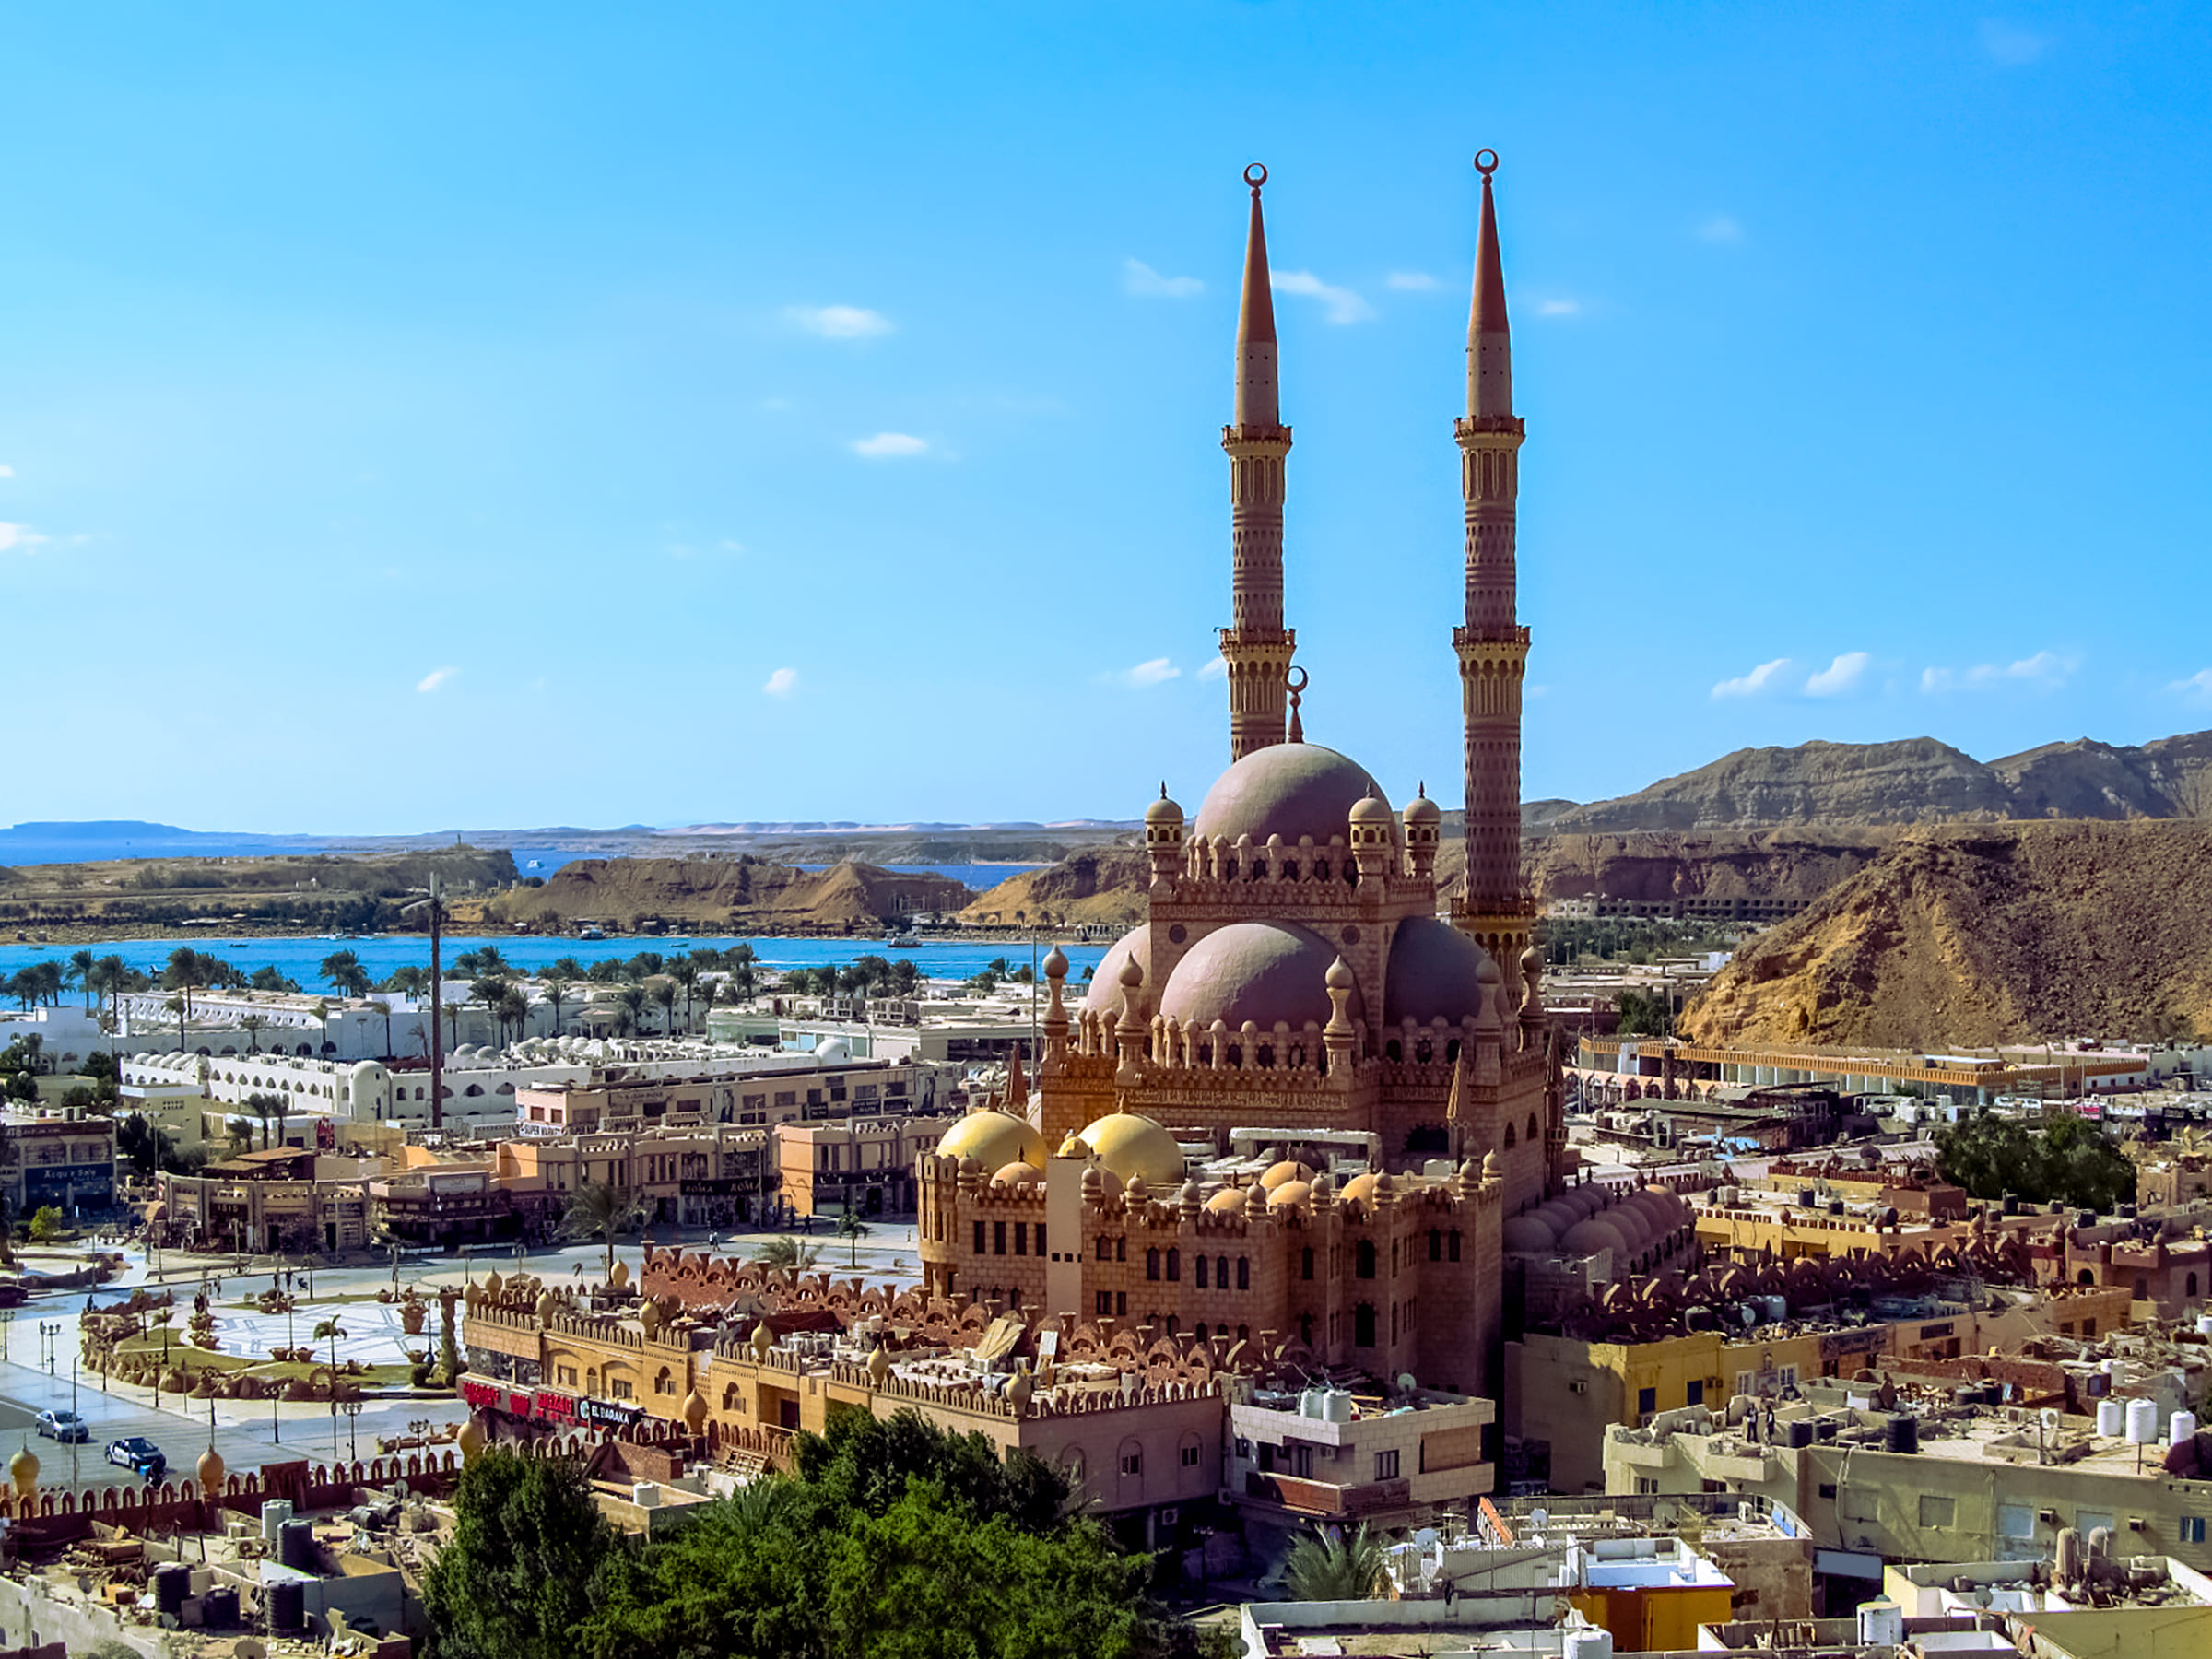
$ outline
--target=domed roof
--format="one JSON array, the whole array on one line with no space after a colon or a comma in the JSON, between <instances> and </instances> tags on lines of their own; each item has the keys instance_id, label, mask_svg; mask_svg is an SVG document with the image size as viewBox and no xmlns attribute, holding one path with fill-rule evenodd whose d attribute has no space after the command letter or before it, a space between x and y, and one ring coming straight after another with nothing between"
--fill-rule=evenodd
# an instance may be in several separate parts
<instances>
[{"instance_id":1,"label":"domed roof","mask_svg":"<svg viewBox=\"0 0 2212 1659\"><path fill-rule=\"evenodd\" d=\"M1625 1246L1633 1253L1640 1254L1650 1246L1653 1233L1649 1218L1631 1204L1624 1202L1600 1212L1597 1218L1613 1227L1621 1236Z\"/></svg>"},{"instance_id":2,"label":"domed roof","mask_svg":"<svg viewBox=\"0 0 2212 1659\"><path fill-rule=\"evenodd\" d=\"M1160 996L1160 1012L1203 1029L1220 1018L1232 1031L1249 1020L1268 1031L1279 1021L1298 1030L1309 1023L1325 1027L1334 1011L1325 982L1337 952L1316 934L1300 925L1277 922L1241 922L1215 930L1197 942L1175 966ZM1355 989L1351 1004L1355 1015L1359 1012L1359 999Z\"/></svg>"},{"instance_id":3,"label":"domed roof","mask_svg":"<svg viewBox=\"0 0 2212 1659\"><path fill-rule=\"evenodd\" d=\"M1268 1198L1269 1207L1288 1209L1300 1206L1310 1203L1312 1189L1309 1182L1302 1181L1286 1182L1271 1191Z\"/></svg>"},{"instance_id":4,"label":"domed roof","mask_svg":"<svg viewBox=\"0 0 2212 1659\"><path fill-rule=\"evenodd\" d=\"M1147 806L1143 819L1148 824L1182 823L1185 818L1180 805L1167 795L1163 787L1161 796Z\"/></svg>"},{"instance_id":5,"label":"domed roof","mask_svg":"<svg viewBox=\"0 0 2212 1659\"><path fill-rule=\"evenodd\" d=\"M1165 1129L1150 1119L1134 1113L1114 1113L1093 1122L1081 1132L1083 1140L1093 1149L1101 1166L1125 1182L1139 1178L1149 1187L1164 1189L1180 1188L1186 1166L1180 1148Z\"/></svg>"},{"instance_id":6,"label":"domed roof","mask_svg":"<svg viewBox=\"0 0 2212 1659\"><path fill-rule=\"evenodd\" d=\"M1490 959L1483 947L1464 932L1435 917L1417 917L1401 924L1392 941L1385 971L1384 1025L1396 1026L1408 1018L1424 1026L1439 1017L1453 1026L1478 1012L1483 994L1479 971Z\"/></svg>"},{"instance_id":7,"label":"domed roof","mask_svg":"<svg viewBox=\"0 0 2212 1659\"><path fill-rule=\"evenodd\" d=\"M1150 978L1150 928L1141 924L1117 940L1095 969L1082 1006L1094 1012L1108 1013L1119 1010L1123 994L1120 973L1133 958L1145 971L1148 985Z\"/></svg>"},{"instance_id":8,"label":"domed roof","mask_svg":"<svg viewBox=\"0 0 2212 1659\"><path fill-rule=\"evenodd\" d=\"M1551 1228L1533 1214L1521 1214L1507 1218L1501 1225L1501 1241L1505 1251L1520 1253L1546 1253L1557 1247L1557 1238Z\"/></svg>"},{"instance_id":9,"label":"domed roof","mask_svg":"<svg viewBox=\"0 0 2212 1659\"><path fill-rule=\"evenodd\" d=\"M1273 834L1294 845L1303 835L1324 846L1332 837L1346 838L1353 806L1366 797L1382 797L1382 792L1363 768L1337 752L1317 745L1274 743L1243 757L1218 777L1201 804L1195 825L1197 834L1235 840L1242 834L1262 844Z\"/></svg>"},{"instance_id":10,"label":"domed roof","mask_svg":"<svg viewBox=\"0 0 2212 1659\"><path fill-rule=\"evenodd\" d=\"M1441 812L1436 803L1426 796L1424 791L1405 809L1404 818L1406 823L1440 824L1441 819Z\"/></svg>"},{"instance_id":11,"label":"domed roof","mask_svg":"<svg viewBox=\"0 0 2212 1659\"><path fill-rule=\"evenodd\" d=\"M1272 1165L1260 1178L1259 1185L1270 1191L1290 1181L1311 1181L1313 1173L1312 1169L1301 1162L1286 1159Z\"/></svg>"},{"instance_id":12,"label":"domed roof","mask_svg":"<svg viewBox=\"0 0 2212 1659\"><path fill-rule=\"evenodd\" d=\"M1348 1180L1339 1194L1342 1201L1348 1203L1354 1201L1373 1201L1377 1192L1377 1178L1373 1172L1363 1172Z\"/></svg>"},{"instance_id":13,"label":"domed roof","mask_svg":"<svg viewBox=\"0 0 2212 1659\"><path fill-rule=\"evenodd\" d=\"M1567 1250L1579 1254L1591 1254L1605 1249L1626 1254L1628 1246L1620 1232L1603 1217L1594 1217L1576 1223L1561 1237L1560 1245Z\"/></svg>"},{"instance_id":14,"label":"domed roof","mask_svg":"<svg viewBox=\"0 0 2212 1659\"><path fill-rule=\"evenodd\" d=\"M1205 1208L1210 1212L1222 1214L1241 1213L1247 1206L1248 1196L1246 1190L1241 1187L1230 1186L1217 1191L1206 1202Z\"/></svg>"},{"instance_id":15,"label":"domed roof","mask_svg":"<svg viewBox=\"0 0 2212 1659\"><path fill-rule=\"evenodd\" d=\"M1032 1164L1017 1160L1004 1166L994 1172L991 1184L1027 1184L1041 1182L1044 1178L1043 1171Z\"/></svg>"},{"instance_id":16,"label":"domed roof","mask_svg":"<svg viewBox=\"0 0 2212 1659\"><path fill-rule=\"evenodd\" d=\"M1579 1218L1588 1217L1602 1207L1604 1195L1601 1187L1586 1184L1570 1189L1555 1201L1572 1212Z\"/></svg>"},{"instance_id":17,"label":"domed roof","mask_svg":"<svg viewBox=\"0 0 2212 1659\"><path fill-rule=\"evenodd\" d=\"M1006 1165L1019 1161L1041 1168L1046 1154L1041 1135L1024 1120L995 1109L969 1112L938 1142L936 1155L975 1159L984 1170L1002 1171Z\"/></svg>"},{"instance_id":18,"label":"domed roof","mask_svg":"<svg viewBox=\"0 0 2212 1659\"><path fill-rule=\"evenodd\" d=\"M1393 814L1389 803L1377 791L1369 794L1355 803L1348 816L1348 821L1358 823L1386 823L1392 821Z\"/></svg>"}]
</instances>

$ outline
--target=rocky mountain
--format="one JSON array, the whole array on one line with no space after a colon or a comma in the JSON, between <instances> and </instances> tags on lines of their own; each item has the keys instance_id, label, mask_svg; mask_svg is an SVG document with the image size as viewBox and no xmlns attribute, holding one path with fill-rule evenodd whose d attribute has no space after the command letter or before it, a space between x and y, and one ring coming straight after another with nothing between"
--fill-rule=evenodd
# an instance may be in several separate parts
<instances>
[{"instance_id":1,"label":"rocky mountain","mask_svg":"<svg viewBox=\"0 0 2212 1659\"><path fill-rule=\"evenodd\" d=\"M2212 1032L2212 822L2136 820L1934 826L1911 830L1800 915L1752 939L1682 1016L1685 1033L1716 1043L1797 1042L1912 1048L1930 1043L1976 1045L2083 1034L2162 1038L2186 1027Z\"/></svg>"},{"instance_id":2,"label":"rocky mountain","mask_svg":"<svg viewBox=\"0 0 2212 1659\"><path fill-rule=\"evenodd\" d=\"M1985 763L1927 736L1877 744L1807 743L1797 747L1743 749L1627 796L1546 812L1529 827L1547 833L1642 830L1685 832L1815 824L1831 828L2058 818L2103 819L2212 818L2212 731L2160 739L2139 747L2117 747L2088 739L2050 745Z\"/></svg>"},{"instance_id":3,"label":"rocky mountain","mask_svg":"<svg viewBox=\"0 0 2212 1659\"><path fill-rule=\"evenodd\" d=\"M970 889L949 878L928 873L891 872L868 865L841 864L815 872L748 858L695 859L582 859L564 865L540 888L520 888L496 896L486 908L491 921L566 925L587 920L633 929L641 921L747 931L846 933L871 928L912 912L955 910L970 899Z\"/></svg>"},{"instance_id":4,"label":"rocky mountain","mask_svg":"<svg viewBox=\"0 0 2212 1659\"><path fill-rule=\"evenodd\" d=\"M1740 831L1556 832L1532 836L1524 842L1524 874L1539 900L1606 899L1654 905L1680 902L1691 911L1734 901L1808 903L1840 881L1872 864L1899 833L1896 830L1812 825Z\"/></svg>"},{"instance_id":5,"label":"rocky mountain","mask_svg":"<svg viewBox=\"0 0 2212 1659\"><path fill-rule=\"evenodd\" d=\"M1100 848L1078 852L1050 866L1013 877L979 894L959 915L964 924L980 926L1017 925L1048 916L1059 926L1088 923L1130 926L1143 917L1150 874L1149 855L1141 850Z\"/></svg>"}]
</instances>

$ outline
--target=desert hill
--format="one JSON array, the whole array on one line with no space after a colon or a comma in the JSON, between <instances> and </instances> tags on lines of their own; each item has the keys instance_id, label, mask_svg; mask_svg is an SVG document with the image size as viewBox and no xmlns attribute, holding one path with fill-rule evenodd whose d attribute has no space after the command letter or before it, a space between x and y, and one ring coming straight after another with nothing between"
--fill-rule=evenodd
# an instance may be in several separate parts
<instances>
[{"instance_id":1,"label":"desert hill","mask_svg":"<svg viewBox=\"0 0 2212 1659\"><path fill-rule=\"evenodd\" d=\"M1685 1034L1728 1044L1780 1041L1898 1047L2043 1040L2075 1033L2160 1038L2185 1027L2212 1031L2212 823L2075 821L1915 828L1801 915L1751 940L1682 1016Z\"/></svg>"},{"instance_id":2,"label":"desert hill","mask_svg":"<svg viewBox=\"0 0 2212 1659\"><path fill-rule=\"evenodd\" d=\"M677 859L655 858L584 859L569 863L538 888L518 888L490 900L487 912L492 921L566 927L582 920L632 929L641 921L744 931L846 933L867 929L917 912L956 910L970 899L970 889L947 877L927 873L892 872L869 865L840 864L818 872L741 857Z\"/></svg>"},{"instance_id":3,"label":"desert hill","mask_svg":"<svg viewBox=\"0 0 2212 1659\"><path fill-rule=\"evenodd\" d=\"M2166 737L2143 746L2117 747L2088 739L2053 744L1985 763L1928 736L1872 744L1810 742L1797 747L1743 749L1629 795L1546 813L1541 827L1549 833L1646 830L1684 832L1808 823L1832 828L2059 818L2111 819L2212 818L2212 731Z\"/></svg>"},{"instance_id":4,"label":"desert hill","mask_svg":"<svg viewBox=\"0 0 2212 1659\"><path fill-rule=\"evenodd\" d=\"M1140 849L1098 848L1077 852L1045 868L1018 875L985 890L962 911L959 919L965 924L980 926L1016 925L1050 917L1053 924L1102 924L1128 926L1142 919L1150 876L1149 855Z\"/></svg>"}]
</instances>

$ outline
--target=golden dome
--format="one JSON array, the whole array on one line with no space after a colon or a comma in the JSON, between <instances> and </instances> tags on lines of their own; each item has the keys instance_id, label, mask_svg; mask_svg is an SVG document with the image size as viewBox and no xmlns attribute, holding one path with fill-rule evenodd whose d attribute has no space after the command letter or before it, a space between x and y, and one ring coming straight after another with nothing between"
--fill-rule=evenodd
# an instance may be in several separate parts
<instances>
[{"instance_id":1,"label":"golden dome","mask_svg":"<svg viewBox=\"0 0 2212 1659\"><path fill-rule=\"evenodd\" d=\"M7 1471L19 1496L28 1497L34 1493L41 1468L40 1459L25 1446L10 1461Z\"/></svg>"},{"instance_id":2,"label":"golden dome","mask_svg":"<svg viewBox=\"0 0 2212 1659\"><path fill-rule=\"evenodd\" d=\"M683 1404L683 1417L687 1427L694 1436L702 1431L711 1409L708 1402L695 1387L688 1395Z\"/></svg>"},{"instance_id":3,"label":"golden dome","mask_svg":"<svg viewBox=\"0 0 2212 1659\"><path fill-rule=\"evenodd\" d=\"M1240 1214L1245 1209L1248 1200L1246 1189L1229 1185L1218 1191L1205 1203L1205 1208L1210 1212L1224 1214Z\"/></svg>"},{"instance_id":4,"label":"golden dome","mask_svg":"<svg viewBox=\"0 0 2212 1659\"><path fill-rule=\"evenodd\" d=\"M198 1458L195 1471L202 1496L220 1492L227 1472L227 1466L221 1455L211 1447Z\"/></svg>"},{"instance_id":5,"label":"golden dome","mask_svg":"<svg viewBox=\"0 0 2212 1659\"><path fill-rule=\"evenodd\" d=\"M1291 1181L1280 1184L1270 1193L1268 1201L1271 1208L1291 1208L1308 1204L1312 1195L1312 1185L1305 1181Z\"/></svg>"},{"instance_id":6,"label":"golden dome","mask_svg":"<svg viewBox=\"0 0 2212 1659\"><path fill-rule=\"evenodd\" d=\"M1259 1184L1270 1192L1288 1182L1297 1181L1311 1182L1314 1171L1300 1162L1286 1159L1272 1165L1260 1178Z\"/></svg>"},{"instance_id":7,"label":"golden dome","mask_svg":"<svg viewBox=\"0 0 2212 1659\"><path fill-rule=\"evenodd\" d=\"M1042 1137L1028 1122L1005 1112L993 1109L968 1112L937 1144L938 1157L973 1158L986 1170L999 1171L1008 1164L1022 1162L1041 1169L1046 1156Z\"/></svg>"},{"instance_id":8,"label":"golden dome","mask_svg":"<svg viewBox=\"0 0 2212 1659\"><path fill-rule=\"evenodd\" d=\"M1032 1164L1018 1160L996 1171L992 1179L992 1185L1023 1185L1041 1182L1044 1179L1043 1172Z\"/></svg>"},{"instance_id":9,"label":"golden dome","mask_svg":"<svg viewBox=\"0 0 2212 1659\"><path fill-rule=\"evenodd\" d=\"M1364 1172L1354 1177L1346 1183L1339 1195L1340 1200L1345 1202L1359 1201L1372 1202L1376 1194L1376 1176L1371 1172Z\"/></svg>"},{"instance_id":10,"label":"golden dome","mask_svg":"<svg viewBox=\"0 0 2212 1659\"><path fill-rule=\"evenodd\" d=\"M455 1438L465 1464L473 1463L485 1447L486 1440L484 1432L473 1415L463 1423Z\"/></svg>"},{"instance_id":11,"label":"golden dome","mask_svg":"<svg viewBox=\"0 0 2212 1659\"><path fill-rule=\"evenodd\" d=\"M1173 1190L1181 1187L1186 1171L1181 1149L1165 1129L1150 1119L1133 1113L1114 1113L1093 1122L1081 1132L1081 1138L1094 1150L1102 1167L1124 1180L1141 1179L1148 1187Z\"/></svg>"}]
</instances>

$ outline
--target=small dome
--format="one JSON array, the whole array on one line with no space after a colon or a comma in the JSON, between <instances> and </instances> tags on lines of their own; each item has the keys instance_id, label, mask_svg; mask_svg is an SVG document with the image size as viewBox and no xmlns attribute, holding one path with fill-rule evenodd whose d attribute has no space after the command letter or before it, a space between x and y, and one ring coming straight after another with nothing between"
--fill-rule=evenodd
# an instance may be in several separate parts
<instances>
[{"instance_id":1,"label":"small dome","mask_svg":"<svg viewBox=\"0 0 2212 1659\"><path fill-rule=\"evenodd\" d=\"M1377 1194L1378 1185L1376 1176L1371 1172L1364 1172L1350 1179L1341 1191L1340 1197L1343 1202L1362 1201L1372 1202Z\"/></svg>"},{"instance_id":2,"label":"small dome","mask_svg":"<svg viewBox=\"0 0 2212 1659\"><path fill-rule=\"evenodd\" d=\"M695 1387L687 1396L683 1404L683 1418L688 1428L695 1436L702 1430L711 1410L709 1403Z\"/></svg>"},{"instance_id":3,"label":"small dome","mask_svg":"<svg viewBox=\"0 0 2212 1659\"><path fill-rule=\"evenodd\" d=\"M1312 1184L1303 1181L1291 1181L1276 1187L1269 1194L1269 1208L1288 1209L1303 1206L1310 1202L1312 1192Z\"/></svg>"},{"instance_id":4,"label":"small dome","mask_svg":"<svg viewBox=\"0 0 2212 1659\"><path fill-rule=\"evenodd\" d=\"M1337 952L1314 932L1290 923L1243 922L1218 928L1199 940L1175 966L1160 996L1160 1011L1190 1026L1207 1029L1218 1018L1233 1032L1249 1020L1267 1033L1280 1021L1297 1031L1309 1023L1324 1026L1334 1014L1325 982Z\"/></svg>"},{"instance_id":5,"label":"small dome","mask_svg":"<svg viewBox=\"0 0 2212 1659\"><path fill-rule=\"evenodd\" d=\"M1093 1148L1101 1166L1127 1182L1140 1179L1146 1185L1165 1190L1181 1186L1186 1167L1180 1148L1165 1129L1149 1118L1131 1113L1114 1113L1092 1123L1082 1131L1082 1138Z\"/></svg>"},{"instance_id":6,"label":"small dome","mask_svg":"<svg viewBox=\"0 0 2212 1659\"><path fill-rule=\"evenodd\" d=\"M1332 964L1324 978L1324 985L1331 991L1356 991L1358 983L1356 973L1339 954Z\"/></svg>"},{"instance_id":7,"label":"small dome","mask_svg":"<svg viewBox=\"0 0 2212 1659\"><path fill-rule=\"evenodd\" d=\"M1248 1192L1243 1188L1231 1186L1220 1189L1206 1200L1204 1207L1212 1214L1239 1214L1246 1208L1248 1202Z\"/></svg>"},{"instance_id":8,"label":"small dome","mask_svg":"<svg viewBox=\"0 0 2212 1659\"><path fill-rule=\"evenodd\" d=\"M1091 1149L1077 1133L1071 1131L1065 1137L1055 1156L1061 1159L1088 1159L1091 1155Z\"/></svg>"},{"instance_id":9,"label":"small dome","mask_svg":"<svg viewBox=\"0 0 2212 1659\"><path fill-rule=\"evenodd\" d=\"M837 1062L848 1061L853 1057L850 1041L842 1036L828 1036L818 1041L813 1052L816 1058L827 1061Z\"/></svg>"},{"instance_id":10,"label":"small dome","mask_svg":"<svg viewBox=\"0 0 2212 1659\"><path fill-rule=\"evenodd\" d=\"M1001 1111L988 1110L969 1112L937 1143L937 1156L975 1159L983 1169L999 1170L1017 1161L1043 1167L1044 1147L1041 1135L1026 1121Z\"/></svg>"},{"instance_id":11,"label":"small dome","mask_svg":"<svg viewBox=\"0 0 2212 1659\"><path fill-rule=\"evenodd\" d=\"M1084 999L1084 1007L1093 1012L1109 1013L1118 1010L1122 997L1121 971L1133 959L1150 977L1150 927L1142 924L1118 939L1095 969Z\"/></svg>"},{"instance_id":12,"label":"small dome","mask_svg":"<svg viewBox=\"0 0 2212 1659\"><path fill-rule=\"evenodd\" d=\"M1384 1026L1396 1027L1408 1018L1422 1026L1441 1018L1453 1027L1478 1013L1481 1005L1483 967L1496 968L1486 949L1469 935L1436 917L1416 917L1400 924L1391 942L1383 984Z\"/></svg>"},{"instance_id":13,"label":"small dome","mask_svg":"<svg viewBox=\"0 0 2212 1659\"><path fill-rule=\"evenodd\" d=\"M1060 947L1056 944L1043 958L1042 970L1048 979L1065 978L1069 966L1068 959Z\"/></svg>"},{"instance_id":14,"label":"small dome","mask_svg":"<svg viewBox=\"0 0 2212 1659\"><path fill-rule=\"evenodd\" d=\"M1348 815L1348 821L1352 823L1381 824L1391 822L1394 815L1388 802L1378 792L1368 794L1354 804Z\"/></svg>"},{"instance_id":15,"label":"small dome","mask_svg":"<svg viewBox=\"0 0 2212 1659\"><path fill-rule=\"evenodd\" d=\"M1184 814L1180 806L1167 795L1164 787L1160 797L1149 805L1144 816L1145 822L1149 825L1182 824L1184 820Z\"/></svg>"},{"instance_id":16,"label":"small dome","mask_svg":"<svg viewBox=\"0 0 2212 1659\"><path fill-rule=\"evenodd\" d=\"M1313 1171L1301 1162L1286 1159L1272 1165L1260 1178L1261 1186L1270 1191L1288 1182L1296 1180L1312 1181Z\"/></svg>"},{"instance_id":17,"label":"small dome","mask_svg":"<svg viewBox=\"0 0 2212 1659\"><path fill-rule=\"evenodd\" d=\"M1203 1191L1194 1176L1186 1179L1179 1195L1179 1204L1187 1209L1197 1209L1204 1201Z\"/></svg>"},{"instance_id":18,"label":"small dome","mask_svg":"<svg viewBox=\"0 0 2212 1659\"><path fill-rule=\"evenodd\" d=\"M25 1445L8 1463L8 1473L18 1492L28 1494L34 1487L41 1470L40 1459Z\"/></svg>"},{"instance_id":19,"label":"small dome","mask_svg":"<svg viewBox=\"0 0 2212 1659\"><path fill-rule=\"evenodd\" d=\"M1540 1253L1551 1252L1557 1246L1557 1238L1550 1228L1532 1214L1523 1214L1508 1218L1501 1225L1501 1242L1507 1252Z\"/></svg>"},{"instance_id":20,"label":"small dome","mask_svg":"<svg viewBox=\"0 0 2212 1659\"><path fill-rule=\"evenodd\" d=\"M195 1474L202 1495L221 1492L227 1471L227 1465L219 1453L211 1446L199 1456L195 1468Z\"/></svg>"},{"instance_id":21,"label":"small dome","mask_svg":"<svg viewBox=\"0 0 2212 1659\"><path fill-rule=\"evenodd\" d=\"M1030 1162L1015 1161L999 1168L992 1176L992 1185L1024 1185L1042 1182L1044 1177L1042 1171Z\"/></svg>"},{"instance_id":22,"label":"small dome","mask_svg":"<svg viewBox=\"0 0 2212 1659\"><path fill-rule=\"evenodd\" d=\"M1345 756L1317 745L1277 743L1253 751L1223 772L1209 790L1197 814L1196 833L1235 841L1242 835L1260 844L1275 834L1294 846L1302 835L1321 845L1346 835L1353 806L1366 797L1380 797L1381 792L1366 771Z\"/></svg>"},{"instance_id":23,"label":"small dome","mask_svg":"<svg viewBox=\"0 0 2212 1659\"><path fill-rule=\"evenodd\" d=\"M1423 793L1418 794L1415 801L1408 804L1404 815L1404 821L1408 824L1439 825L1441 820L1441 808Z\"/></svg>"}]
</instances>

